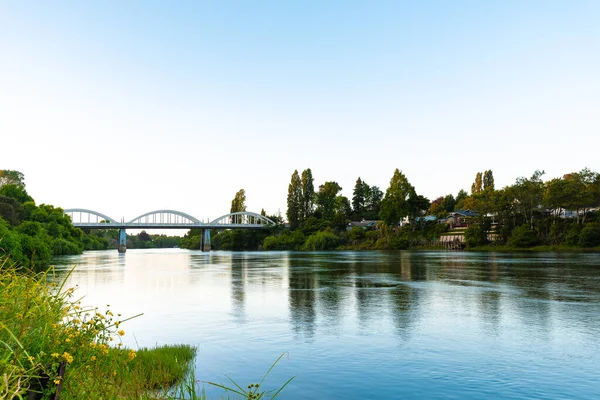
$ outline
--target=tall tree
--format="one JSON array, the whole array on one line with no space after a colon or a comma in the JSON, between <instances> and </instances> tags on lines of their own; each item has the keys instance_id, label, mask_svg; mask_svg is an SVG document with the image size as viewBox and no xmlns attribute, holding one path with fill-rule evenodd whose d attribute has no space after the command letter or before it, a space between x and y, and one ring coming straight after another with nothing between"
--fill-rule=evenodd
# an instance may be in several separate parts
<instances>
[{"instance_id":1,"label":"tall tree","mask_svg":"<svg viewBox=\"0 0 600 400\"><path fill-rule=\"evenodd\" d=\"M396 225L405 217L411 213L411 205L409 202L409 198L416 196L415 189L409 182L405 175L396 169L381 204L380 217L387 225Z\"/></svg>"},{"instance_id":2,"label":"tall tree","mask_svg":"<svg viewBox=\"0 0 600 400\"><path fill-rule=\"evenodd\" d=\"M288 187L287 206L287 217L291 228L294 229L298 228L300 221L300 217L302 210L303 197L302 194L302 185L300 177L297 170L295 170L291 177L291 181Z\"/></svg>"},{"instance_id":3,"label":"tall tree","mask_svg":"<svg viewBox=\"0 0 600 400\"><path fill-rule=\"evenodd\" d=\"M314 195L315 197L312 172L310 167L302 172L301 180L302 198L302 206L301 211L300 220L303 221L307 218L312 215L314 206Z\"/></svg>"},{"instance_id":4,"label":"tall tree","mask_svg":"<svg viewBox=\"0 0 600 400\"><path fill-rule=\"evenodd\" d=\"M361 217L364 212L368 194L369 186L358 177L353 191L352 204L353 211L356 216Z\"/></svg>"},{"instance_id":5,"label":"tall tree","mask_svg":"<svg viewBox=\"0 0 600 400\"><path fill-rule=\"evenodd\" d=\"M376 186L371 186L368 191L365 206L366 212L364 215L364 219L375 219L379 218L379 214L382 200L384 195L382 191Z\"/></svg>"},{"instance_id":6,"label":"tall tree","mask_svg":"<svg viewBox=\"0 0 600 400\"><path fill-rule=\"evenodd\" d=\"M233 213L246 211L246 203L245 205L246 197L244 189L240 189L235 195L234 199L232 200L231 205L230 212ZM231 222L234 223L241 221L241 217L239 216L233 216Z\"/></svg>"},{"instance_id":7,"label":"tall tree","mask_svg":"<svg viewBox=\"0 0 600 400\"><path fill-rule=\"evenodd\" d=\"M481 172L477 172L475 180L471 187L471 194L477 194L481 193L482 189L482 174Z\"/></svg>"},{"instance_id":8,"label":"tall tree","mask_svg":"<svg viewBox=\"0 0 600 400\"><path fill-rule=\"evenodd\" d=\"M491 170L487 170L484 172L483 179L483 190L486 191L493 191L494 189L494 179L493 174Z\"/></svg>"}]
</instances>

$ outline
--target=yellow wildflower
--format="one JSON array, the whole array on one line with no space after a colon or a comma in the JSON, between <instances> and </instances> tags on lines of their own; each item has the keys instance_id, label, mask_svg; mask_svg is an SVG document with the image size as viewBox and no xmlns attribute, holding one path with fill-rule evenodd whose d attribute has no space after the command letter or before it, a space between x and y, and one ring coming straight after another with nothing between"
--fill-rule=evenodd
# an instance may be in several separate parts
<instances>
[{"instance_id":1,"label":"yellow wildflower","mask_svg":"<svg viewBox=\"0 0 600 400\"><path fill-rule=\"evenodd\" d=\"M59 357L59 353L55 353L57 352L51 354L52 356L53 357L58 358Z\"/></svg>"},{"instance_id":2,"label":"yellow wildflower","mask_svg":"<svg viewBox=\"0 0 600 400\"><path fill-rule=\"evenodd\" d=\"M61 382L59 377L55 379L54 378L54 383L57 385L61 384L59 383Z\"/></svg>"},{"instance_id":3,"label":"yellow wildflower","mask_svg":"<svg viewBox=\"0 0 600 400\"><path fill-rule=\"evenodd\" d=\"M91 359L91 361L95 361L97 359L96 356L92 356Z\"/></svg>"},{"instance_id":4,"label":"yellow wildflower","mask_svg":"<svg viewBox=\"0 0 600 400\"><path fill-rule=\"evenodd\" d=\"M134 359L136 357L136 353L135 350L131 349L130 350L128 354L128 357L130 361Z\"/></svg>"},{"instance_id":5,"label":"yellow wildflower","mask_svg":"<svg viewBox=\"0 0 600 400\"><path fill-rule=\"evenodd\" d=\"M117 332L120 336L124 336L125 332L124 330L120 330Z\"/></svg>"},{"instance_id":6,"label":"yellow wildflower","mask_svg":"<svg viewBox=\"0 0 600 400\"><path fill-rule=\"evenodd\" d=\"M65 341L67 343L68 343L72 340L70 338L66 338Z\"/></svg>"},{"instance_id":7,"label":"yellow wildflower","mask_svg":"<svg viewBox=\"0 0 600 400\"><path fill-rule=\"evenodd\" d=\"M73 361L73 356L68 353L69 352L65 352L62 354L62 358L68 362L66 363L72 363Z\"/></svg>"}]
</instances>

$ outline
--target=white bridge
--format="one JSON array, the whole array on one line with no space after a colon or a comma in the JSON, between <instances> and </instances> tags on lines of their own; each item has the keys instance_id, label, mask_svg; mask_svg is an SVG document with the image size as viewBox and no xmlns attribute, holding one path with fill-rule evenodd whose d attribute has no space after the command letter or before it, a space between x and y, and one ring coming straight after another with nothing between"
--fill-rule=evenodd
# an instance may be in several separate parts
<instances>
[{"instance_id":1,"label":"white bridge","mask_svg":"<svg viewBox=\"0 0 600 400\"><path fill-rule=\"evenodd\" d=\"M156 210L141 215L128 222L116 220L104 214L92 210L79 208L64 209L65 214L70 216L73 226L84 229L119 229L119 252L125 252L126 246L126 229L203 229L203 235L202 250L210 250L210 229L262 229L275 226L275 222L265 216L251 212L238 212L226 214L210 222L203 222L188 214L174 210Z\"/></svg>"}]
</instances>

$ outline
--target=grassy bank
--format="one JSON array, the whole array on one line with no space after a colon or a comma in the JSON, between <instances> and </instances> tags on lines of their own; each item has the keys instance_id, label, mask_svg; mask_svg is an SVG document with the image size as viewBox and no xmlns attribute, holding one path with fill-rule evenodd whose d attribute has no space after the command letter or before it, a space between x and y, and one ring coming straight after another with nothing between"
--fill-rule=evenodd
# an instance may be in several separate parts
<instances>
[{"instance_id":1,"label":"grassy bank","mask_svg":"<svg viewBox=\"0 0 600 400\"><path fill-rule=\"evenodd\" d=\"M122 345L121 338L126 334L121 324L128 321L108 308L102 309L82 307L80 300L74 299L75 289L50 284L46 273L30 274L16 268L4 258L0 263L0 398L18 398L35 392L42 398L49 398L58 391L61 399L82 398L139 398L148 394L168 390L170 386L184 378L189 371L196 352L194 347L187 345L164 346L151 349L130 349Z\"/></svg>"},{"instance_id":2,"label":"grassy bank","mask_svg":"<svg viewBox=\"0 0 600 400\"><path fill-rule=\"evenodd\" d=\"M60 284L51 283L56 280L47 273L35 273L16 268L5 258L0 257L0 399L26 398L53 399L57 393L61 399L110 399L114 398L133 399L206 399L204 392L195 381L193 367L197 348L184 344L134 350L123 345L122 338L126 333L124 329L128 320L110 309L108 305L102 309L83 306L81 300L76 298L75 289ZM267 392L259 385L253 384L244 390L232 380L230 386L207 383L225 390L225 398L230 398L229 394L247 399L271 398L278 394L287 383L278 390Z\"/></svg>"}]
</instances>

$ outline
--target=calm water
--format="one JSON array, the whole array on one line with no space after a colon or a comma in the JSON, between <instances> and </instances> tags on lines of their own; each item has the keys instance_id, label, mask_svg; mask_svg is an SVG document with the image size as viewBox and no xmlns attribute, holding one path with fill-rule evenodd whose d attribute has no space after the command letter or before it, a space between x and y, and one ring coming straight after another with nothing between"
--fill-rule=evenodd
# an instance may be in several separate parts
<instances>
[{"instance_id":1,"label":"calm water","mask_svg":"<svg viewBox=\"0 0 600 400\"><path fill-rule=\"evenodd\" d=\"M59 270L77 266L68 283L79 287L78 294L85 295L84 304L106 306L126 316L144 312L143 316L124 324L126 344L134 347L173 343L186 343L199 346L195 372L198 380L226 382L225 373L243 385L257 381L281 353L288 352L266 382L272 388L294 375L296 379L284 390L284 398L299 399L529 399L600 399L600 255L564 254L507 255L479 253L433 252L318 252L314 253L272 252L243 253L229 252L200 252L175 250L130 250L123 256L114 251L90 252L80 256L57 259ZM207 387L208 393L214 397L222 392Z\"/></svg>"}]
</instances>

